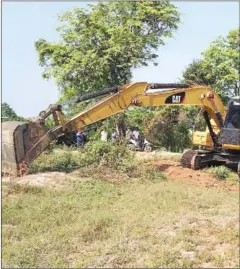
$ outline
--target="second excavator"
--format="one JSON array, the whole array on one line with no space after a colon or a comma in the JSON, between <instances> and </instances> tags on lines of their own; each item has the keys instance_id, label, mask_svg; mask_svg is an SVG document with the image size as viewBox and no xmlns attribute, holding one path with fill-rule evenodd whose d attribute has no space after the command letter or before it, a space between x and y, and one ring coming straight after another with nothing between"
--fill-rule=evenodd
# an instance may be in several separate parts
<instances>
[{"instance_id":1,"label":"second excavator","mask_svg":"<svg viewBox=\"0 0 240 269\"><path fill-rule=\"evenodd\" d=\"M234 167L240 176L240 98L237 97L231 100L227 108L225 108L219 96L211 89L205 86L185 84L169 84L157 83L137 82L108 88L73 99L70 103L75 103L102 95L111 93L110 95L102 99L91 107L69 119L64 119L63 108L63 104L50 105L46 111L42 111L37 118L28 123L14 122L2 122L2 172L16 176L20 176L27 172L28 166L47 148L50 143L61 135L74 131L79 127L83 127L104 119L113 115L123 112L130 107L176 106L177 105L189 106L190 105L202 107L207 128L207 132L197 132L193 133L193 144L204 146L204 150L187 150L183 153L180 165L194 169L200 169L207 166L220 164L227 165ZM55 126L48 130L46 128L45 121L51 114L54 120Z\"/></svg>"}]
</instances>

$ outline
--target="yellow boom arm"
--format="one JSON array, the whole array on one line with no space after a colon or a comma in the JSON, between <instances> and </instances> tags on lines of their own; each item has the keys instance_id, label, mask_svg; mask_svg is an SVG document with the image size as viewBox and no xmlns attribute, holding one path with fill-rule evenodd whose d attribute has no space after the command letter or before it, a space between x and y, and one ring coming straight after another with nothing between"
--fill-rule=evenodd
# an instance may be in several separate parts
<instances>
[{"instance_id":1,"label":"yellow boom arm","mask_svg":"<svg viewBox=\"0 0 240 269\"><path fill-rule=\"evenodd\" d=\"M225 111L223 103L217 94L209 88L201 86L195 85L188 88L174 89L164 91L150 92L149 88L151 84L142 82L125 85L121 87L120 92L103 99L91 108L85 111L80 113L69 120L65 124L65 128L69 130L75 130L79 127L85 126L101 120L118 113L122 112L131 106L150 107L158 106L191 105L200 106L204 108L215 122L219 129L221 128L219 121L216 115L218 111L224 120L225 116Z\"/></svg>"},{"instance_id":2,"label":"yellow boom arm","mask_svg":"<svg viewBox=\"0 0 240 269\"><path fill-rule=\"evenodd\" d=\"M16 174L12 171L18 171L17 173L21 175L26 170L26 166L32 162L37 156L43 152L48 145L62 133L69 132L104 119L115 114L122 112L131 106L149 107L160 106L191 105L200 106L204 108L215 122L216 126L221 129L223 120L225 119L225 109L223 104L219 97L214 91L209 88L197 85L186 85L176 86L179 84L168 84L167 89L163 89L163 84L151 84L143 82L122 85L118 92L103 99L89 109L86 110L66 121L63 116L60 105L51 106L47 112L40 113L40 117L36 120L30 123L25 123L21 124L13 123L10 125L6 122L6 129L10 129L13 134L13 140L9 138L9 134L7 130L4 134L2 143L4 149L2 161L4 165L4 170L9 173ZM46 134L44 124L44 117L53 114L56 126L50 129ZM154 92L150 89L160 89Z\"/></svg>"}]
</instances>

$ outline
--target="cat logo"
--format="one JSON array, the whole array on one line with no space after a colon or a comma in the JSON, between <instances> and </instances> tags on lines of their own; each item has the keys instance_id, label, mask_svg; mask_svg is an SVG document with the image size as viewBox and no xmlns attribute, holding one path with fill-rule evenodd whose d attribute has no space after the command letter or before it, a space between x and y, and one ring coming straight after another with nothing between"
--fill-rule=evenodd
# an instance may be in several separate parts
<instances>
[{"instance_id":1,"label":"cat logo","mask_svg":"<svg viewBox=\"0 0 240 269\"><path fill-rule=\"evenodd\" d=\"M181 103L181 96L177 95L173 95L172 98L172 103Z\"/></svg>"},{"instance_id":2,"label":"cat logo","mask_svg":"<svg viewBox=\"0 0 240 269\"><path fill-rule=\"evenodd\" d=\"M185 92L179 92L181 93L174 94L167 97L165 101L166 104L180 104L184 102L185 96Z\"/></svg>"}]
</instances>

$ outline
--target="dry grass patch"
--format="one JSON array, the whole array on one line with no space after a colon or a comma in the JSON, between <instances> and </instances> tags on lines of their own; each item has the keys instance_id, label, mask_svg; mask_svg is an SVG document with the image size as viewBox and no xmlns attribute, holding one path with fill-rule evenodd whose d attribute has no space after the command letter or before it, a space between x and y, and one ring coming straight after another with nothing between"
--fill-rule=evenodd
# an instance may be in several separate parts
<instances>
[{"instance_id":1,"label":"dry grass patch","mask_svg":"<svg viewBox=\"0 0 240 269\"><path fill-rule=\"evenodd\" d=\"M238 193L217 189L206 189L178 182L139 180L125 180L121 182L111 182L104 180L90 179L86 181L79 178L66 188L50 188L22 186L15 186L3 183L3 238L2 263L4 267L19 267L23 268L36 267L154 267L200 267L207 264L219 267L236 267L238 263L239 238L238 227L239 198Z\"/></svg>"}]
</instances>

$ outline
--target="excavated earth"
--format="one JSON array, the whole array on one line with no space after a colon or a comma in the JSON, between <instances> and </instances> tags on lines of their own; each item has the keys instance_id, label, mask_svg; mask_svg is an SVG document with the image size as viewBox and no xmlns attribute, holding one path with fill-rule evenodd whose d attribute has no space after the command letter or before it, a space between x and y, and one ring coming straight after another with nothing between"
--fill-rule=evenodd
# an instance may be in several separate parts
<instances>
[{"instance_id":1,"label":"excavated earth","mask_svg":"<svg viewBox=\"0 0 240 269\"><path fill-rule=\"evenodd\" d=\"M194 170L187 168L183 168L180 164L180 158L181 154L176 153L164 152L154 153L156 152L148 153L142 152L138 152L137 157L141 160L150 160L155 168L163 172L167 175L170 180L173 180L185 182L206 187L206 188L213 187L221 188L233 191L240 191L240 186L234 182L224 180L220 180L216 178L211 174L203 170Z\"/></svg>"},{"instance_id":2,"label":"excavated earth","mask_svg":"<svg viewBox=\"0 0 240 269\"><path fill-rule=\"evenodd\" d=\"M184 168L180 166L179 162L175 161L167 160L162 160L154 163L154 166L161 171L163 171L168 177L168 178L172 180L183 181L194 184L203 186L207 188L211 187L215 187L227 189L233 191L239 191L239 185L233 182L226 181L222 181L216 178L212 175L208 173L201 170L195 170L195 171L188 168Z\"/></svg>"}]
</instances>

